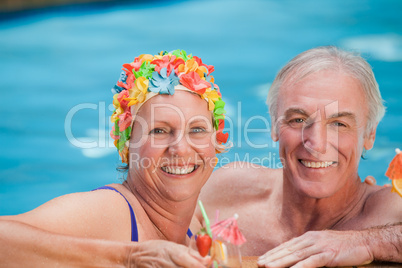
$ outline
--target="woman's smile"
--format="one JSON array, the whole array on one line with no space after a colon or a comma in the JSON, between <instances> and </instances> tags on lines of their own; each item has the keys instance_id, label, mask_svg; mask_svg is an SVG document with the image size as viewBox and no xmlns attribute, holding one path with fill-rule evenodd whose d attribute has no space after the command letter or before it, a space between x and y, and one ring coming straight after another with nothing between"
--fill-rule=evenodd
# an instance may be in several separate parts
<instances>
[{"instance_id":1,"label":"woman's smile","mask_svg":"<svg viewBox=\"0 0 402 268\"><path fill-rule=\"evenodd\" d=\"M193 173L199 166L197 165L190 165L186 166L165 166L161 167L161 170L166 173L174 175L185 175Z\"/></svg>"}]
</instances>

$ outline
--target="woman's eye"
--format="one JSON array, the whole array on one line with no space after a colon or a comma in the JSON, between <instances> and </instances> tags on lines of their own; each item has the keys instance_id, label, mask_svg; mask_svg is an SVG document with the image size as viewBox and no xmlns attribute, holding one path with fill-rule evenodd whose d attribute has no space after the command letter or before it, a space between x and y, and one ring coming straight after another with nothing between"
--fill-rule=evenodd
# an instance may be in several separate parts
<instances>
[{"instance_id":1,"label":"woman's eye","mask_svg":"<svg viewBox=\"0 0 402 268\"><path fill-rule=\"evenodd\" d=\"M157 128L152 130L151 129L150 134L162 134L167 132L165 130L160 128Z\"/></svg>"},{"instance_id":2,"label":"woman's eye","mask_svg":"<svg viewBox=\"0 0 402 268\"><path fill-rule=\"evenodd\" d=\"M191 128L190 132L193 133L201 133L205 132L205 129L201 127L194 127L196 128Z\"/></svg>"}]
</instances>

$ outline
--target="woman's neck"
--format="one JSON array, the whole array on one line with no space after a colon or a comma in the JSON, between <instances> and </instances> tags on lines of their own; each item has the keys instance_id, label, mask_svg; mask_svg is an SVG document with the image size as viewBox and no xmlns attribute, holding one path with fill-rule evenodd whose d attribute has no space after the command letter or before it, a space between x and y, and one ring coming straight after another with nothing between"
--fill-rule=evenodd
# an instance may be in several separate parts
<instances>
[{"instance_id":1,"label":"woman's neck","mask_svg":"<svg viewBox=\"0 0 402 268\"><path fill-rule=\"evenodd\" d=\"M128 178L123 184L131 191L138 201L157 233L160 239L176 242L177 243L186 244L187 237L187 233L196 205L197 197L178 202L179 201L166 200L163 198L152 193L146 186L140 185L136 185Z\"/></svg>"}]
</instances>

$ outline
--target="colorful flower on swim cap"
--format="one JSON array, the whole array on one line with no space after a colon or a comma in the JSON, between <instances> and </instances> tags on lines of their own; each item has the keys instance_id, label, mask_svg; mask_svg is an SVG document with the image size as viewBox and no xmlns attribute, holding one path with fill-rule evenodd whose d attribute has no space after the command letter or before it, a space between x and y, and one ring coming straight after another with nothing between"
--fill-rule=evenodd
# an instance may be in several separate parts
<instances>
[{"instance_id":1,"label":"colorful flower on swim cap","mask_svg":"<svg viewBox=\"0 0 402 268\"><path fill-rule=\"evenodd\" d=\"M186 61L192 58L192 55L187 55L186 51L178 49L173 51L170 53L178 58L180 58L184 61Z\"/></svg>"},{"instance_id":2,"label":"colorful flower on swim cap","mask_svg":"<svg viewBox=\"0 0 402 268\"><path fill-rule=\"evenodd\" d=\"M181 64L185 64L184 63L183 59L177 58L173 55L165 55L160 59L158 58L152 61L151 63L155 65L155 71L159 73L160 73L163 68L166 68L167 70L167 76L170 76L172 70L175 70L176 75L178 75L178 68Z\"/></svg>"},{"instance_id":3,"label":"colorful flower on swim cap","mask_svg":"<svg viewBox=\"0 0 402 268\"><path fill-rule=\"evenodd\" d=\"M117 84L112 88L112 93L117 94L121 92L123 89L124 91L124 87L117 85L120 83L125 84L126 82L127 77L126 72L122 71L120 75L120 77Z\"/></svg>"},{"instance_id":4,"label":"colorful flower on swim cap","mask_svg":"<svg viewBox=\"0 0 402 268\"><path fill-rule=\"evenodd\" d=\"M144 61L138 71L133 71L135 78L144 77L148 79L151 77L155 69L155 65L150 63L149 61Z\"/></svg>"},{"instance_id":5,"label":"colorful flower on swim cap","mask_svg":"<svg viewBox=\"0 0 402 268\"><path fill-rule=\"evenodd\" d=\"M148 93L148 88L149 80L148 80L144 77L140 77L134 81L134 87L129 90L129 97L124 99L130 102L126 106L131 106L137 104L137 103L141 103L145 101L147 93Z\"/></svg>"},{"instance_id":6,"label":"colorful flower on swim cap","mask_svg":"<svg viewBox=\"0 0 402 268\"><path fill-rule=\"evenodd\" d=\"M203 98L208 101L208 108L211 112L212 111L215 109L215 102L216 102L221 99L221 95L218 91L212 90L210 89L212 88L208 88L202 95Z\"/></svg>"},{"instance_id":7,"label":"colorful flower on swim cap","mask_svg":"<svg viewBox=\"0 0 402 268\"><path fill-rule=\"evenodd\" d=\"M179 79L176 75L175 72L171 72L169 76L167 74L167 68L162 68L159 74L157 71L153 72L152 77L152 79L150 79L149 87L149 91L156 93L173 95L175 91L173 87L179 84Z\"/></svg>"},{"instance_id":8,"label":"colorful flower on swim cap","mask_svg":"<svg viewBox=\"0 0 402 268\"><path fill-rule=\"evenodd\" d=\"M229 134L227 133L223 133L224 125L224 120L222 119L217 120L219 121L218 126L219 124L218 130L216 132L216 140L221 143L226 143L228 139Z\"/></svg>"},{"instance_id":9,"label":"colorful flower on swim cap","mask_svg":"<svg viewBox=\"0 0 402 268\"><path fill-rule=\"evenodd\" d=\"M200 95L205 93L206 89L211 87L210 83L200 78L200 76L195 72L189 72L191 73L181 75L180 79L180 83L187 88L195 92Z\"/></svg>"},{"instance_id":10,"label":"colorful flower on swim cap","mask_svg":"<svg viewBox=\"0 0 402 268\"><path fill-rule=\"evenodd\" d=\"M215 122L215 128L218 129L219 129L219 120L223 119L225 118L224 114L227 112L224 110L225 102L220 99L214 103L215 105L213 113L214 114Z\"/></svg>"}]
</instances>

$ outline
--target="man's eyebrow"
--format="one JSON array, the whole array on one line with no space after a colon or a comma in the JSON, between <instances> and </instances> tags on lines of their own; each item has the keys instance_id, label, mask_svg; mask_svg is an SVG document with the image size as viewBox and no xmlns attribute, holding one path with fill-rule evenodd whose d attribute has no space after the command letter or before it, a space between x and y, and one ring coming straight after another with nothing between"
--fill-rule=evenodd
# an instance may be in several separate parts
<instances>
[{"instance_id":1,"label":"man's eyebrow","mask_svg":"<svg viewBox=\"0 0 402 268\"><path fill-rule=\"evenodd\" d=\"M284 114L285 114L285 118L289 118L290 116L294 114L298 114L303 115L307 117L309 116L307 112L302 109L298 108L290 108L286 110Z\"/></svg>"},{"instance_id":2,"label":"man's eyebrow","mask_svg":"<svg viewBox=\"0 0 402 268\"><path fill-rule=\"evenodd\" d=\"M356 115L350 112L339 112L341 113L336 113L329 116L328 119L332 119L336 118L345 117L349 118L354 121L356 121Z\"/></svg>"}]
</instances>

